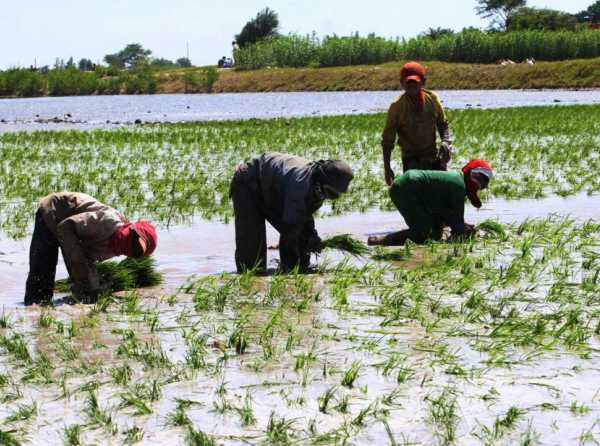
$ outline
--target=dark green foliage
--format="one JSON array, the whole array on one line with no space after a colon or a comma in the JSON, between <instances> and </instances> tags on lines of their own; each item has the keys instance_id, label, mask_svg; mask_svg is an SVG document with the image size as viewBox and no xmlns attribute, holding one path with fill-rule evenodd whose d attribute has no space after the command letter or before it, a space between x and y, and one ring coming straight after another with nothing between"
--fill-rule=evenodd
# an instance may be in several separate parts
<instances>
[{"instance_id":1,"label":"dark green foliage","mask_svg":"<svg viewBox=\"0 0 600 446\"><path fill-rule=\"evenodd\" d=\"M596 0L595 2L586 9L576 14L576 17L579 22L586 23L600 23L600 0Z\"/></svg>"},{"instance_id":2,"label":"dark green foliage","mask_svg":"<svg viewBox=\"0 0 600 446\"><path fill-rule=\"evenodd\" d=\"M240 49L236 54L236 65L243 69L256 69L269 66L286 67L296 67L315 66L325 67L384 63L393 61L414 60L477 63L494 63L498 60L508 58L519 62L531 57L537 60L554 61L581 58L592 58L600 56L600 33L593 30L564 31L527 30L521 31L486 33L476 29L467 29L458 33L441 35L434 38L427 36L420 36L406 40L386 39L371 34L365 37L355 34L348 37L327 36L321 40L313 36L290 35L256 43Z\"/></svg>"},{"instance_id":3,"label":"dark green foliage","mask_svg":"<svg viewBox=\"0 0 600 446\"><path fill-rule=\"evenodd\" d=\"M506 22L511 13L515 10L526 5L526 0L477 0L478 5L475 9L477 14L485 18L492 18L491 28L498 28L503 30L506 29Z\"/></svg>"},{"instance_id":4,"label":"dark green foliage","mask_svg":"<svg viewBox=\"0 0 600 446\"><path fill-rule=\"evenodd\" d=\"M183 58L178 58L175 63L177 66L183 68L192 67L192 64L189 58L185 57L181 57Z\"/></svg>"},{"instance_id":5,"label":"dark green foliage","mask_svg":"<svg viewBox=\"0 0 600 446\"><path fill-rule=\"evenodd\" d=\"M175 64L173 61L163 58L154 58L150 61L150 65L155 68L171 68L175 66Z\"/></svg>"},{"instance_id":6,"label":"dark green foliage","mask_svg":"<svg viewBox=\"0 0 600 446\"><path fill-rule=\"evenodd\" d=\"M571 14L556 10L548 9L543 9L528 7L523 7L516 10L509 15L506 22L507 31L536 30L554 31L565 30L575 30L577 23L576 17Z\"/></svg>"},{"instance_id":7,"label":"dark green foliage","mask_svg":"<svg viewBox=\"0 0 600 446\"><path fill-rule=\"evenodd\" d=\"M150 66L146 64L138 63L134 69L129 72L123 72L120 77L123 83L126 94L151 94L156 92L157 87L157 83Z\"/></svg>"},{"instance_id":8,"label":"dark green foliage","mask_svg":"<svg viewBox=\"0 0 600 446\"><path fill-rule=\"evenodd\" d=\"M10 69L0 73L0 96L34 97L45 95L46 87L46 80L44 76L38 72L27 69Z\"/></svg>"},{"instance_id":9,"label":"dark green foliage","mask_svg":"<svg viewBox=\"0 0 600 446\"><path fill-rule=\"evenodd\" d=\"M78 69L81 71L93 71L95 67L95 65L91 60L86 58L82 58L78 63Z\"/></svg>"},{"instance_id":10,"label":"dark green foliage","mask_svg":"<svg viewBox=\"0 0 600 446\"><path fill-rule=\"evenodd\" d=\"M420 34L420 36L429 38L435 40L439 38L444 36L453 35L454 31L452 29L439 27L435 28L430 27L424 32Z\"/></svg>"},{"instance_id":11,"label":"dark green foliage","mask_svg":"<svg viewBox=\"0 0 600 446\"><path fill-rule=\"evenodd\" d=\"M239 46L242 48L248 45L277 35L277 29L279 25L279 21L277 13L269 8L265 8L258 13L255 18L247 22L240 33L235 38Z\"/></svg>"},{"instance_id":12,"label":"dark green foliage","mask_svg":"<svg viewBox=\"0 0 600 446\"><path fill-rule=\"evenodd\" d=\"M362 256L368 254L371 250L362 242L353 238L350 234L341 234L339 235L333 236L322 241L322 249L333 249L343 251L355 256Z\"/></svg>"},{"instance_id":13,"label":"dark green foliage","mask_svg":"<svg viewBox=\"0 0 600 446\"><path fill-rule=\"evenodd\" d=\"M153 51L144 49L142 45L138 43L130 43L122 50L117 53L106 55L104 59L107 64L121 68L129 68L134 67L142 63L146 63L152 52Z\"/></svg>"},{"instance_id":14,"label":"dark green foliage","mask_svg":"<svg viewBox=\"0 0 600 446\"><path fill-rule=\"evenodd\" d=\"M99 79L95 72L84 72L74 68L59 69L51 70L48 75L48 94L51 96L62 96L89 95L94 93L98 89Z\"/></svg>"}]
</instances>

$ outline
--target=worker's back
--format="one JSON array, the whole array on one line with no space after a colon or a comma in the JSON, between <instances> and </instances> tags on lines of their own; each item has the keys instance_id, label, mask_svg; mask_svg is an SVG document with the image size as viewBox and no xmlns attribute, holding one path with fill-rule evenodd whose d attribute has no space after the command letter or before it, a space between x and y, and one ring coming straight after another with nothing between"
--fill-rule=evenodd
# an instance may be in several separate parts
<instances>
[{"instance_id":1,"label":"worker's back","mask_svg":"<svg viewBox=\"0 0 600 446\"><path fill-rule=\"evenodd\" d=\"M251 162L254 172L257 177L262 198L265 212L287 224L300 224L313 209L309 199L311 194L312 186L311 176L312 172L312 163L301 157L293 155L270 152L256 158Z\"/></svg>"},{"instance_id":2,"label":"worker's back","mask_svg":"<svg viewBox=\"0 0 600 446\"><path fill-rule=\"evenodd\" d=\"M454 172L423 170L418 170L410 170L396 178L392 187L392 193L400 200L404 200L417 201L426 208L433 214L443 214L449 211L458 208L464 208L464 202L466 195L466 189L463 176L460 172Z\"/></svg>"}]
</instances>

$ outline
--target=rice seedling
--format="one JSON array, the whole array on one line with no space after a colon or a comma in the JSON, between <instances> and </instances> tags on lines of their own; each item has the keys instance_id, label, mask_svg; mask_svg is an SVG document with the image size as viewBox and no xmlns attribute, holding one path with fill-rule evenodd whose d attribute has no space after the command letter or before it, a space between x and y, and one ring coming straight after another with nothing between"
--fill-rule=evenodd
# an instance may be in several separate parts
<instances>
[{"instance_id":1,"label":"rice seedling","mask_svg":"<svg viewBox=\"0 0 600 446\"><path fill-rule=\"evenodd\" d=\"M10 314L5 311L5 309L3 309L1 314L0 315L0 329L4 329L11 328L12 326L12 318Z\"/></svg>"},{"instance_id":2,"label":"rice seedling","mask_svg":"<svg viewBox=\"0 0 600 446\"><path fill-rule=\"evenodd\" d=\"M137 443L143 440L144 434L144 430L139 427L135 425L128 429L123 432L124 438L124 444L128 445Z\"/></svg>"},{"instance_id":3,"label":"rice seedling","mask_svg":"<svg viewBox=\"0 0 600 446\"><path fill-rule=\"evenodd\" d=\"M195 430L192 426L188 426L185 439L187 445L192 446L216 446L216 443L214 439L200 430Z\"/></svg>"},{"instance_id":4,"label":"rice seedling","mask_svg":"<svg viewBox=\"0 0 600 446\"><path fill-rule=\"evenodd\" d=\"M236 407L235 409L239 416L242 426L246 427L247 426L251 426L256 423L256 419L254 415L254 411L252 405L252 399L251 394L247 393L244 399L244 403L242 407Z\"/></svg>"},{"instance_id":5,"label":"rice seedling","mask_svg":"<svg viewBox=\"0 0 600 446\"><path fill-rule=\"evenodd\" d=\"M47 356L43 353L39 353L36 359L32 362L30 366L26 368L21 379L25 383L34 383L49 384L54 382L52 374L55 368Z\"/></svg>"},{"instance_id":6,"label":"rice seedling","mask_svg":"<svg viewBox=\"0 0 600 446\"><path fill-rule=\"evenodd\" d=\"M63 433L64 443L67 446L82 446L81 435L82 426L78 424L72 424L74 425L65 426Z\"/></svg>"},{"instance_id":7,"label":"rice seedling","mask_svg":"<svg viewBox=\"0 0 600 446\"><path fill-rule=\"evenodd\" d=\"M31 404L27 405L18 405L16 410L7 417L6 417L4 421L6 424L10 424L18 422L29 422L38 415L38 407L36 402L32 402Z\"/></svg>"},{"instance_id":8,"label":"rice seedling","mask_svg":"<svg viewBox=\"0 0 600 446\"><path fill-rule=\"evenodd\" d=\"M0 335L0 348L3 348L6 352L10 354L18 361L25 363L31 363L32 359L22 334L14 332L9 338L5 335Z\"/></svg>"},{"instance_id":9,"label":"rice seedling","mask_svg":"<svg viewBox=\"0 0 600 446\"><path fill-rule=\"evenodd\" d=\"M328 408L331 401L332 402L335 396L337 390L337 386L332 386L327 389L318 399L319 405L319 411L327 415Z\"/></svg>"},{"instance_id":10,"label":"rice seedling","mask_svg":"<svg viewBox=\"0 0 600 446\"><path fill-rule=\"evenodd\" d=\"M343 374L341 382L342 385L349 388L353 388L355 382L359 375L362 366L358 361L354 361L348 370Z\"/></svg>"},{"instance_id":11,"label":"rice seedling","mask_svg":"<svg viewBox=\"0 0 600 446\"><path fill-rule=\"evenodd\" d=\"M15 431L13 430L9 430L7 431L0 429L0 443L4 446L21 446L22 443L16 438L15 437Z\"/></svg>"},{"instance_id":12,"label":"rice seedling","mask_svg":"<svg viewBox=\"0 0 600 446\"><path fill-rule=\"evenodd\" d=\"M188 416L186 412L186 408L184 405L178 404L175 410L167 414L166 421L166 425L169 426L176 427L191 426L192 423Z\"/></svg>"},{"instance_id":13,"label":"rice seedling","mask_svg":"<svg viewBox=\"0 0 600 446\"><path fill-rule=\"evenodd\" d=\"M284 418L277 417L274 412L271 412L266 429L266 439L268 444L285 445L289 444L292 440L294 436L293 432L290 432L295 424L295 420L287 420Z\"/></svg>"},{"instance_id":14,"label":"rice seedling","mask_svg":"<svg viewBox=\"0 0 600 446\"><path fill-rule=\"evenodd\" d=\"M130 382L133 372L131 368L128 364L119 367L115 367L111 368L110 372L114 383L118 385L125 386Z\"/></svg>"},{"instance_id":15,"label":"rice seedling","mask_svg":"<svg viewBox=\"0 0 600 446\"><path fill-rule=\"evenodd\" d=\"M84 411L87 417L89 426L104 427L111 435L115 435L117 432L117 428L113 421L112 415L107 411L101 408L98 401L96 393L91 390L88 394Z\"/></svg>"},{"instance_id":16,"label":"rice seedling","mask_svg":"<svg viewBox=\"0 0 600 446\"><path fill-rule=\"evenodd\" d=\"M345 252L355 256L365 256L371 251L364 243L355 239L349 234L339 234L341 235L336 235L323 240L321 244L323 249L333 249Z\"/></svg>"},{"instance_id":17,"label":"rice seedling","mask_svg":"<svg viewBox=\"0 0 600 446\"><path fill-rule=\"evenodd\" d=\"M456 439L456 429L459 418L457 413L456 400L456 395L450 388L446 388L436 396L428 396L429 408L429 412L432 422L436 428L436 432L438 436L443 444L453 444Z\"/></svg>"}]
</instances>

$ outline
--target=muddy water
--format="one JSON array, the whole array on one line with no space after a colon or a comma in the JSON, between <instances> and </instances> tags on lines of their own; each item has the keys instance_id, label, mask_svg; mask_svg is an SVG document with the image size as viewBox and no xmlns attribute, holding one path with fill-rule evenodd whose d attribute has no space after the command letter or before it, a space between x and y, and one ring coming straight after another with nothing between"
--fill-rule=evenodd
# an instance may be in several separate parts
<instances>
[{"instance_id":1,"label":"muddy water","mask_svg":"<svg viewBox=\"0 0 600 446\"><path fill-rule=\"evenodd\" d=\"M391 102L400 92L384 91L366 92L357 92L236 93L208 95L204 94L188 95L180 94L158 95L58 97L54 98L0 99L0 132L23 130L63 129L68 128L84 129L102 127L110 128L125 123L132 123L138 119L145 122L170 122L287 117L385 112ZM571 90L443 90L438 92L445 106L449 108L489 108L546 105L600 104L600 90L575 91ZM46 122L54 119L58 122Z\"/></svg>"},{"instance_id":2,"label":"muddy water","mask_svg":"<svg viewBox=\"0 0 600 446\"><path fill-rule=\"evenodd\" d=\"M161 292L166 294L175 290L193 275L197 276L235 271L234 254L235 247L233 223L225 224L199 220L188 226L180 226L159 232L159 248L156 255L159 270L165 274L166 282ZM551 197L543 199L527 199L515 201L493 200L486 202L481 210L477 210L467 204L465 220L476 223L490 218L506 223L519 222L527 218L541 218L553 213L568 215L577 220L600 219L600 196L591 196L583 193L569 198ZM12 241L3 236L0 240L0 277L4 278L0 292L0 306L14 307L22 304L23 287L27 275L29 238L17 241ZM317 228L322 236L332 235L338 233L350 233L363 241L370 235L400 229L404 223L401 216L396 212L383 212L374 210L363 214L357 213L336 217L325 217L317 220ZM271 246L277 243L278 234L268 225L268 242ZM274 267L278 255L277 250L269 250L270 262ZM57 277L66 277L66 272L60 260ZM340 259L334 253L328 253L332 260Z\"/></svg>"}]
</instances>

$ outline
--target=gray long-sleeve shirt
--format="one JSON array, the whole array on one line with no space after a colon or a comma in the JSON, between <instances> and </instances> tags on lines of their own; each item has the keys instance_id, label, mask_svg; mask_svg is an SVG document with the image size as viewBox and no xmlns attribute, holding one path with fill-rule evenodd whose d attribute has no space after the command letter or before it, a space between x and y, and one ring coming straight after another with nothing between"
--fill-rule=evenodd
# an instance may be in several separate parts
<instances>
[{"instance_id":1,"label":"gray long-sleeve shirt","mask_svg":"<svg viewBox=\"0 0 600 446\"><path fill-rule=\"evenodd\" d=\"M317 210L322 204L322 200L315 200L313 196L312 171L311 163L302 157L274 152L262 155L252 160L251 165L257 178L265 210L273 220L287 226L295 226L304 225L313 212Z\"/></svg>"}]
</instances>

